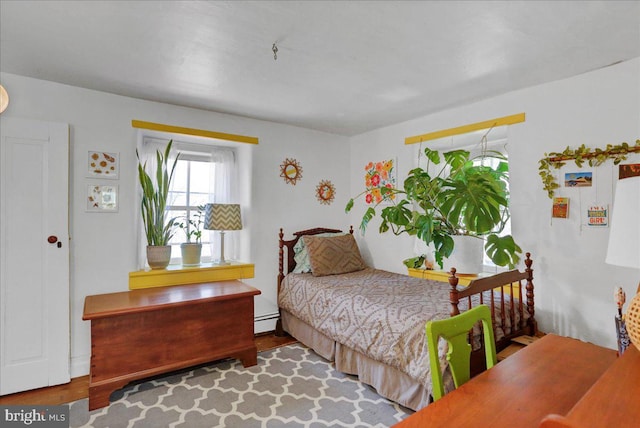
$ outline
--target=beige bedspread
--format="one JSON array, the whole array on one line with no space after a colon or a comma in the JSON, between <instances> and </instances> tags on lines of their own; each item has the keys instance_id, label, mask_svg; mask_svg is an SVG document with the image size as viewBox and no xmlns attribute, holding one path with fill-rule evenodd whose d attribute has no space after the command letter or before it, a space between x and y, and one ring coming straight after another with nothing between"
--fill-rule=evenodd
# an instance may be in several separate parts
<instances>
[{"instance_id":1,"label":"beige bedspread","mask_svg":"<svg viewBox=\"0 0 640 428\"><path fill-rule=\"evenodd\" d=\"M375 360L398 369L430 389L428 353L425 337L425 325L428 320L448 318L450 313L449 284L421 279L371 268L346 274L315 277L308 273L286 275L279 296L279 306L332 339ZM496 320L500 319L500 305L496 305ZM484 303L490 303L490 294L485 294ZM461 310L467 307L465 300L459 304ZM496 340L502 336L502 330L498 328ZM443 360L444 347L439 358Z\"/></svg>"},{"instance_id":2,"label":"beige bedspread","mask_svg":"<svg viewBox=\"0 0 640 428\"><path fill-rule=\"evenodd\" d=\"M290 274L284 279L279 297L279 305L330 338L371 358L401 370L424 385L429 385L428 366L428 357L425 336L425 324L427 320L447 318L450 314L448 284L410 277L385 271L368 268L361 271L346 274L314 277L310 274Z\"/></svg>"}]
</instances>

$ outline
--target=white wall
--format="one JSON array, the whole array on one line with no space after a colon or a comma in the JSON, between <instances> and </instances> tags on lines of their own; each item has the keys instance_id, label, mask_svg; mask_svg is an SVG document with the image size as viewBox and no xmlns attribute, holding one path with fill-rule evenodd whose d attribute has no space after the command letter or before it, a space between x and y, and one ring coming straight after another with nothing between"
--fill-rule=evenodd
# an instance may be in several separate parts
<instances>
[{"instance_id":1,"label":"white wall","mask_svg":"<svg viewBox=\"0 0 640 428\"><path fill-rule=\"evenodd\" d=\"M347 139L339 136L251 119L139 100L10 74L2 73L0 79L10 95L10 105L3 115L7 116L69 123L70 132L71 335L72 377L89 373L90 337L90 323L81 319L86 295L124 291L128 289L128 273L136 269L136 226L139 212L134 200L138 188L135 152L137 133L131 126L131 119L259 137L260 143L256 146L242 145L243 156L249 152L245 174L251 174L251 194L244 207L243 218L250 244L247 262L255 263L255 278L246 282L260 289L263 295L257 297L255 316L277 313L276 294L278 231L283 226L288 237L294 231L316 226L343 227L348 223L343 209L349 196L348 156ZM119 213L85 213L86 185L97 181L84 177L88 150L101 150L120 153L120 177L115 183L119 185L120 204ZM280 176L280 165L286 157L298 159L303 169L302 179L294 186L285 183ZM315 187L321 179L331 180L337 189L336 200L332 205L322 205L315 199ZM263 322L256 329L267 328Z\"/></svg>"},{"instance_id":2,"label":"white wall","mask_svg":"<svg viewBox=\"0 0 640 428\"><path fill-rule=\"evenodd\" d=\"M89 323L81 320L84 298L88 295L127 290L128 272L136 268L135 226L139 212L133 202L137 188L135 151L136 131L131 126L132 119L260 137L260 144L251 148L251 181L250 214L245 220L250 236L250 262L255 263L255 279L247 281L264 293L256 299L256 316L276 312L277 238L280 226L286 233L317 226L343 228L349 224L358 226L363 204L359 204L349 217L343 213L348 198L362 191L364 166L368 161L396 157L401 181L413 164L418 146L404 146L405 137L525 111L527 122L509 127L513 233L522 248L534 255L537 317L541 330L567 335L615 348L613 288L619 284L632 296L640 275L639 271L604 264L608 231L580 228L578 201L586 204L597 195L599 201L611 204L611 166L602 166L594 172L598 185L593 189L563 189L560 195L572 197L572 212L570 220L550 222L551 203L543 190L537 173L538 161L545 153L585 144L593 148L640 138L640 58L588 74L511 93L466 106L442 112L347 139L339 136L240 117L144 101L3 73L0 77L12 100L4 115L70 123L71 303L72 377L87 374L90 344ZM84 212L85 185L92 182L83 175L88 150L104 150L120 152L120 211L116 214L91 214ZM412 239L378 234L375 220L364 237L358 237L365 257L378 268L405 273L401 260L412 255ZM302 180L292 187L279 177L279 166L285 158L296 158L303 167ZM316 202L315 187L322 178L331 180L337 188L336 200L330 207Z\"/></svg>"},{"instance_id":3,"label":"white wall","mask_svg":"<svg viewBox=\"0 0 640 428\"><path fill-rule=\"evenodd\" d=\"M513 92L484 101L445 111L357 136L351 142L351 192L354 196L362 190L362 170L367 161L397 156L399 165L399 182L403 181L417 154L417 145L405 146L403 138L522 112L526 112L526 122L510 126L508 130L512 200L511 207L514 238L524 250L531 252L534 263L536 315L541 330L574 337L615 349L614 316L616 312L613 296L614 286L623 286L630 300L640 279L638 270L604 264L609 229L590 229L580 226L580 203L583 209L596 199L611 206L613 181L618 177L611 163L594 169L594 188L560 189L556 195L571 197L570 220L551 220L551 201L543 189L538 173L538 161L547 152L560 152L568 146L575 148L582 144L593 148L624 142L634 143L640 136L640 58L572 78ZM376 232L380 220L375 220L360 241L363 250L377 267L399 272L406 272L401 260L413 255L411 239ZM360 203L351 216L353 224L359 224L364 204ZM634 156L630 161L640 162L640 156ZM566 172L575 171L576 167L565 168Z\"/></svg>"}]
</instances>

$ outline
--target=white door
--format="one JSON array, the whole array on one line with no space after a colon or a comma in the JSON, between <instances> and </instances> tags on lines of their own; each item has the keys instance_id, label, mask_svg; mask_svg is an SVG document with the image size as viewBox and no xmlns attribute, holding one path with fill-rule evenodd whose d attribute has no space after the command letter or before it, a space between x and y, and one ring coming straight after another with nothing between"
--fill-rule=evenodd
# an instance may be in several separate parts
<instances>
[{"instance_id":1,"label":"white door","mask_svg":"<svg viewBox=\"0 0 640 428\"><path fill-rule=\"evenodd\" d=\"M0 127L0 395L69 382L70 378L69 276L68 177L69 130L67 124L8 118L1 118Z\"/></svg>"}]
</instances>

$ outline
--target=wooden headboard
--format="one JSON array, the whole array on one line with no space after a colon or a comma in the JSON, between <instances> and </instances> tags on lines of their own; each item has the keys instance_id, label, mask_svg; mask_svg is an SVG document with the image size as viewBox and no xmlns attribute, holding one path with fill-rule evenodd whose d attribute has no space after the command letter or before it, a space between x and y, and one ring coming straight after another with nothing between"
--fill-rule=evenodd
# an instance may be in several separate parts
<instances>
[{"instance_id":1,"label":"wooden headboard","mask_svg":"<svg viewBox=\"0 0 640 428\"><path fill-rule=\"evenodd\" d=\"M278 294L280 290L280 285L286 274L292 272L296 265L295 258L294 247L301 237L307 235L315 235L325 233L339 233L343 230L324 228L316 228L300 231L293 233L294 238L290 240L284 240L284 233L281 227L279 234L279 270L277 282L278 286ZM286 270L284 263L284 248L287 247L287 257ZM353 226L350 226L349 232L353 235Z\"/></svg>"}]
</instances>

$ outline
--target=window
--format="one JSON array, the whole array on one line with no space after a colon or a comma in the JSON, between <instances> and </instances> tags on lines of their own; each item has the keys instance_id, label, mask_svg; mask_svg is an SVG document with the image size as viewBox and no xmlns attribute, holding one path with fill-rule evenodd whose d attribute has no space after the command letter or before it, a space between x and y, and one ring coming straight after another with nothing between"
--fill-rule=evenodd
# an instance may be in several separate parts
<instances>
[{"instance_id":1,"label":"window","mask_svg":"<svg viewBox=\"0 0 640 428\"><path fill-rule=\"evenodd\" d=\"M498 272L507 270L506 268L495 265L492 260L488 257L486 253L483 253L483 264L485 272ZM497 234L500 236L511 235L511 229L510 214L507 207L507 210L502 214L508 217L503 229ZM484 164L493 168L497 168L500 162L504 162L504 160L493 158L484 159ZM489 150L500 151L506 158L507 156L506 148L494 147ZM473 164L481 164L482 160L476 160ZM509 184L507 181L507 191L509 188Z\"/></svg>"},{"instance_id":2,"label":"window","mask_svg":"<svg viewBox=\"0 0 640 428\"><path fill-rule=\"evenodd\" d=\"M168 218L175 218L176 224L182 224L184 228L176 227L169 243L172 247L170 264L182 264L180 244L187 242L187 234L195 228L186 219L196 220L199 210L202 222L200 226L202 248L201 263L212 262L218 255L220 239L218 233L204 229L204 211L198 209L209 203L235 203L236 178L235 174L236 152L232 148L214 145L210 142L203 143L183 142L174 138L172 148L172 156L180 153L169 192L167 210ZM148 170L153 177L156 150L164 150L169 140L145 136L139 149L140 159L147 162ZM236 258L237 246L232 233L225 237L225 254L230 258ZM139 265L144 268L146 261L146 256L141 252ZM141 249L146 248L146 239L141 226L141 242L145 242ZM191 235L191 242L196 242L195 237Z\"/></svg>"},{"instance_id":3,"label":"window","mask_svg":"<svg viewBox=\"0 0 640 428\"><path fill-rule=\"evenodd\" d=\"M212 162L209 155L181 153L181 156L177 163L169 196L170 203L167 208L167 215L172 218L183 227L177 227L170 243L172 248L171 263L181 263L181 257L180 244L188 242L187 237L197 227L201 233L201 241L203 245L201 257L201 262L207 262L212 260L209 232L203 229L204 217L204 205L215 199L215 195L210 190L210 177L215 177L216 164ZM190 242L196 242L196 236L192 234ZM196 225L191 223L186 219L191 219Z\"/></svg>"},{"instance_id":4,"label":"window","mask_svg":"<svg viewBox=\"0 0 640 428\"><path fill-rule=\"evenodd\" d=\"M507 127L502 127L489 130L483 130L430 141L427 143L429 148L437 150L443 153L449 151L460 149L466 150L470 152L472 158L480 156L483 150L497 152L501 153L504 157L508 157L507 146ZM504 267L496 266L483 251L483 271L493 273L508 270ZM429 254L432 250L424 246L423 242L416 237L413 250L415 254ZM484 160L480 159L474 160L474 164L480 165L483 161L485 165L495 168L502 162L506 161L495 158L485 158ZM507 209L504 214L508 219L503 229L498 234L502 236L511 234L511 229L510 214ZM418 161L417 166L426 167L427 160L420 154L424 151L421 143L418 148ZM432 166L434 170L430 172L437 173L439 166Z\"/></svg>"}]
</instances>

